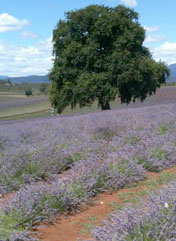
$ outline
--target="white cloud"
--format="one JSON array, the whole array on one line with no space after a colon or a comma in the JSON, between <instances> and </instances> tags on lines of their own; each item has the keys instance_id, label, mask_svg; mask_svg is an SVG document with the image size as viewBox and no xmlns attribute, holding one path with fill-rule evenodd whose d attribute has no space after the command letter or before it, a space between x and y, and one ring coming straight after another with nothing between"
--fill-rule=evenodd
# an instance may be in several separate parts
<instances>
[{"instance_id":1,"label":"white cloud","mask_svg":"<svg viewBox=\"0 0 176 241\"><path fill-rule=\"evenodd\" d=\"M32 46L27 46L29 47L23 47L19 48L19 53L17 54L20 54L22 56L27 56L25 55L29 56L33 56L40 55L41 54L40 50L36 47Z\"/></svg>"},{"instance_id":2,"label":"white cloud","mask_svg":"<svg viewBox=\"0 0 176 241\"><path fill-rule=\"evenodd\" d=\"M155 32L159 31L159 26L157 25L153 26L144 26L144 28L146 31L147 32Z\"/></svg>"},{"instance_id":3,"label":"white cloud","mask_svg":"<svg viewBox=\"0 0 176 241\"><path fill-rule=\"evenodd\" d=\"M21 35L23 39L32 38L39 38L39 35L36 33L35 33L28 31L23 31L21 34Z\"/></svg>"},{"instance_id":4,"label":"white cloud","mask_svg":"<svg viewBox=\"0 0 176 241\"><path fill-rule=\"evenodd\" d=\"M165 40L165 37L161 35L153 35L151 36L147 36L144 42L145 43L149 43L160 42Z\"/></svg>"},{"instance_id":5,"label":"white cloud","mask_svg":"<svg viewBox=\"0 0 176 241\"><path fill-rule=\"evenodd\" d=\"M157 61L161 60L169 64L176 63L176 42L166 42L161 45L153 48L152 51L153 52L153 56Z\"/></svg>"},{"instance_id":6,"label":"white cloud","mask_svg":"<svg viewBox=\"0 0 176 241\"><path fill-rule=\"evenodd\" d=\"M0 15L0 32L4 32L20 30L21 29L25 26L30 24L28 20L24 19L20 20L6 13L4 13Z\"/></svg>"},{"instance_id":7,"label":"white cloud","mask_svg":"<svg viewBox=\"0 0 176 241\"><path fill-rule=\"evenodd\" d=\"M134 7L137 5L137 0L120 0L120 4L124 4L125 6Z\"/></svg>"},{"instance_id":8,"label":"white cloud","mask_svg":"<svg viewBox=\"0 0 176 241\"><path fill-rule=\"evenodd\" d=\"M52 44L50 40L52 38L48 38L48 39L39 42L34 46L15 46L7 44L0 42L0 75L6 75L14 77L17 76L40 75L44 75L48 73L52 66Z\"/></svg>"},{"instance_id":9,"label":"white cloud","mask_svg":"<svg viewBox=\"0 0 176 241\"><path fill-rule=\"evenodd\" d=\"M26 61L27 59L23 57L15 57L15 61Z\"/></svg>"},{"instance_id":10,"label":"white cloud","mask_svg":"<svg viewBox=\"0 0 176 241\"><path fill-rule=\"evenodd\" d=\"M2 45L0 45L0 51L3 51L4 50L4 46Z\"/></svg>"}]
</instances>

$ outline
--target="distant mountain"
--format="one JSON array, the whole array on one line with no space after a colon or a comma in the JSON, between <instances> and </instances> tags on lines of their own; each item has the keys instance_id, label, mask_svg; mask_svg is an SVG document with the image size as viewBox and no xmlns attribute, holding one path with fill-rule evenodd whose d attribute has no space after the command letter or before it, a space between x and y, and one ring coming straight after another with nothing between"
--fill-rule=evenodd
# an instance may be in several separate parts
<instances>
[{"instance_id":1,"label":"distant mountain","mask_svg":"<svg viewBox=\"0 0 176 241\"><path fill-rule=\"evenodd\" d=\"M172 64L168 66L170 70L170 75L168 79L167 78L167 82L176 82L176 64Z\"/></svg>"},{"instance_id":2,"label":"distant mountain","mask_svg":"<svg viewBox=\"0 0 176 241\"><path fill-rule=\"evenodd\" d=\"M18 83L16 84L25 83L48 83L51 81L48 79L48 75L41 76L37 75L31 75L33 76L21 77L12 77L4 76L0 76L0 80L3 80L8 79L12 82L10 83Z\"/></svg>"},{"instance_id":3,"label":"distant mountain","mask_svg":"<svg viewBox=\"0 0 176 241\"><path fill-rule=\"evenodd\" d=\"M8 78L8 76L0 76L0 80L4 80Z\"/></svg>"},{"instance_id":4,"label":"distant mountain","mask_svg":"<svg viewBox=\"0 0 176 241\"><path fill-rule=\"evenodd\" d=\"M48 79L48 75L41 76L37 75L33 75L25 77L15 77L1 76L0 74L0 80L3 80L8 78L12 83L19 83L17 84L24 83L48 83L51 81ZM176 63L174 64L172 64L168 66L171 72L171 73L168 79L167 80L168 84L170 82L176 82Z\"/></svg>"},{"instance_id":5,"label":"distant mountain","mask_svg":"<svg viewBox=\"0 0 176 241\"><path fill-rule=\"evenodd\" d=\"M9 80L13 83L19 83L17 84L24 83L48 83L51 81L48 79L48 75L41 76L35 75L31 75L33 76L21 77L9 77Z\"/></svg>"}]
</instances>

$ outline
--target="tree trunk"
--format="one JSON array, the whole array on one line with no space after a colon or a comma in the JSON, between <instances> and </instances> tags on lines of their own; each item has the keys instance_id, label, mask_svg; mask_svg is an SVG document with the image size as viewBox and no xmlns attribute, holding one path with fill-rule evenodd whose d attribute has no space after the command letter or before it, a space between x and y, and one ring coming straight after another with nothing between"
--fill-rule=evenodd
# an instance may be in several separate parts
<instances>
[{"instance_id":1,"label":"tree trunk","mask_svg":"<svg viewBox=\"0 0 176 241\"><path fill-rule=\"evenodd\" d=\"M105 102L101 104L101 109L104 110L110 110L111 109L110 106L109 101L105 101Z\"/></svg>"}]
</instances>

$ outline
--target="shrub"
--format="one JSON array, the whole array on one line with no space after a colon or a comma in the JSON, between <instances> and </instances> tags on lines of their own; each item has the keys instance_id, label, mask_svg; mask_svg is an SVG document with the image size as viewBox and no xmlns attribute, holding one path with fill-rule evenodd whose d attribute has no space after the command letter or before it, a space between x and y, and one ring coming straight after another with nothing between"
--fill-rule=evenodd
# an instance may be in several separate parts
<instances>
[{"instance_id":1,"label":"shrub","mask_svg":"<svg viewBox=\"0 0 176 241\"><path fill-rule=\"evenodd\" d=\"M30 87L25 90L25 95L28 97L33 95L32 90Z\"/></svg>"}]
</instances>

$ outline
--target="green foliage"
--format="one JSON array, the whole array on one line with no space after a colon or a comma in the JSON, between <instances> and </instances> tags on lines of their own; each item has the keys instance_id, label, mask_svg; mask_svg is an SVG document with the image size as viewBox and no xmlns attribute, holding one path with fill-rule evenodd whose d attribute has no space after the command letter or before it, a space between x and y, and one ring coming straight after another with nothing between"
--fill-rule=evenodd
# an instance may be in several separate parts
<instances>
[{"instance_id":1,"label":"green foliage","mask_svg":"<svg viewBox=\"0 0 176 241\"><path fill-rule=\"evenodd\" d=\"M160 135L163 135L169 132L171 133L176 130L175 129L175 128L172 122L170 123L164 124L159 126L158 131Z\"/></svg>"},{"instance_id":2,"label":"green foliage","mask_svg":"<svg viewBox=\"0 0 176 241\"><path fill-rule=\"evenodd\" d=\"M119 173L123 174L127 172L127 161L125 160L121 160L121 162L119 163L115 161L111 163L110 167L112 171L117 172L121 172ZM128 174L130 177L130 172L128 169Z\"/></svg>"},{"instance_id":3,"label":"green foliage","mask_svg":"<svg viewBox=\"0 0 176 241\"><path fill-rule=\"evenodd\" d=\"M90 233L91 230L96 223L96 218L94 216L90 216L92 217L89 217L89 222L86 223L82 225L83 227L83 228L80 233L83 234L89 234L89 235L90 236L90 234L88 233Z\"/></svg>"},{"instance_id":4,"label":"green foliage","mask_svg":"<svg viewBox=\"0 0 176 241\"><path fill-rule=\"evenodd\" d=\"M169 132L169 126L160 126L158 129L160 135L164 135L168 130Z\"/></svg>"},{"instance_id":5,"label":"green foliage","mask_svg":"<svg viewBox=\"0 0 176 241\"><path fill-rule=\"evenodd\" d=\"M153 153L152 157L153 155L153 158L155 158L159 160L166 159L168 159L168 152L166 150L158 149L154 149Z\"/></svg>"},{"instance_id":6,"label":"green foliage","mask_svg":"<svg viewBox=\"0 0 176 241\"><path fill-rule=\"evenodd\" d=\"M25 91L25 95L28 96L28 97L34 95L32 94L32 90L29 86Z\"/></svg>"},{"instance_id":7,"label":"green foliage","mask_svg":"<svg viewBox=\"0 0 176 241\"><path fill-rule=\"evenodd\" d=\"M150 161L149 163L146 157L139 157L141 158L136 158L138 159L138 163L139 165L143 165L143 166L146 170L153 171L157 171L157 168L156 168L152 166L151 165Z\"/></svg>"},{"instance_id":8,"label":"green foliage","mask_svg":"<svg viewBox=\"0 0 176 241\"><path fill-rule=\"evenodd\" d=\"M40 204L41 204L40 210L38 210L39 214L41 212L43 208L47 205L52 209L56 209L61 212L64 211L64 207L63 202L61 199L61 197L57 197L53 195L49 194L46 194L44 198L42 199Z\"/></svg>"},{"instance_id":9,"label":"green foliage","mask_svg":"<svg viewBox=\"0 0 176 241\"><path fill-rule=\"evenodd\" d=\"M40 92L43 94L48 94L49 88L49 84L47 83L42 83L40 86Z\"/></svg>"},{"instance_id":10,"label":"green foliage","mask_svg":"<svg viewBox=\"0 0 176 241\"><path fill-rule=\"evenodd\" d=\"M142 101L149 95L155 92L157 87L164 83L167 75L169 75L169 71L165 64L160 62L158 63L153 60L149 51L143 44L145 37L145 31L138 21L138 14L133 10L120 5L114 8L96 5L91 5L86 8L66 13L66 20L60 20L53 32L53 53L55 57L54 64L49 76L52 81L50 93L50 99L52 104L60 114L69 104L73 109L78 103L81 107L93 105L94 100L98 100L98 105L103 109L110 109L109 102L115 100L117 93L120 98L122 103L129 103L138 99Z\"/></svg>"},{"instance_id":11,"label":"green foliage","mask_svg":"<svg viewBox=\"0 0 176 241\"><path fill-rule=\"evenodd\" d=\"M77 152L75 153L71 156L68 157L68 160L70 161L70 165L71 164L82 159L84 157L85 157L84 153L80 152Z\"/></svg>"},{"instance_id":12,"label":"green foliage","mask_svg":"<svg viewBox=\"0 0 176 241\"><path fill-rule=\"evenodd\" d=\"M7 213L1 211L0 214L0 233L3 237L5 240L9 240L9 236L14 232L12 231L24 231L24 227L21 227L24 225L19 225L17 224L21 223L21 218L23 215L15 210L13 209L12 208L8 214L5 214Z\"/></svg>"},{"instance_id":13,"label":"green foliage","mask_svg":"<svg viewBox=\"0 0 176 241\"><path fill-rule=\"evenodd\" d=\"M95 136L94 134L95 139L102 139L102 138L108 141L112 140L113 137L118 135L118 132L120 132L120 129L117 127L112 128L108 127L104 128L99 128L95 134Z\"/></svg>"},{"instance_id":14,"label":"green foliage","mask_svg":"<svg viewBox=\"0 0 176 241\"><path fill-rule=\"evenodd\" d=\"M70 187L73 193L74 197L79 198L81 202L83 199L84 201L84 199L86 196L87 190L83 183L79 181L75 181Z\"/></svg>"},{"instance_id":15,"label":"green foliage","mask_svg":"<svg viewBox=\"0 0 176 241\"><path fill-rule=\"evenodd\" d=\"M134 145L138 143L139 141L140 143L141 138L137 136L133 136L126 138L126 144L129 144Z\"/></svg>"}]
</instances>

